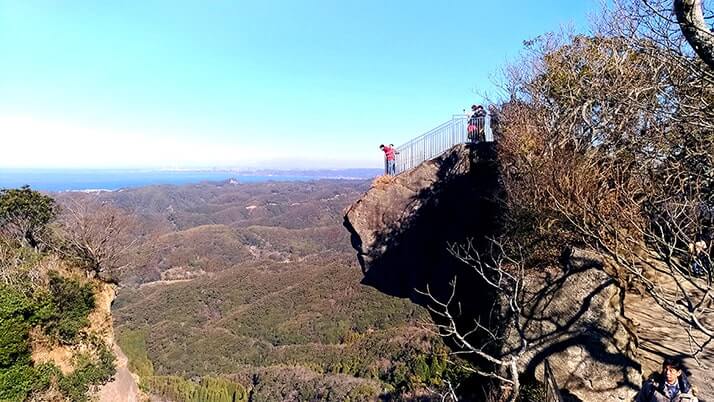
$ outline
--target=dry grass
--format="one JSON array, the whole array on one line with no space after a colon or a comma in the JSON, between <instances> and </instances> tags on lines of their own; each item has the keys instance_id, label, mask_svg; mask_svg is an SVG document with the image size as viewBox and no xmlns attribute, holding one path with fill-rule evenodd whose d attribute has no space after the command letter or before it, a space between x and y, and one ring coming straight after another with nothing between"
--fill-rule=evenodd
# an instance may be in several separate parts
<instances>
[{"instance_id":1,"label":"dry grass","mask_svg":"<svg viewBox=\"0 0 714 402\"><path fill-rule=\"evenodd\" d=\"M52 363L56 365L61 371L65 375L71 374L75 368L73 362L74 356L74 352L72 348L68 346L60 345L50 339L40 329L34 329L30 331L31 349L31 357L35 364Z\"/></svg>"},{"instance_id":2,"label":"dry grass","mask_svg":"<svg viewBox=\"0 0 714 402\"><path fill-rule=\"evenodd\" d=\"M116 296L116 289L110 284L99 282L95 285L97 289L95 293L95 309L90 313L88 318L90 323L87 332L97 335L108 345L112 344L114 340L114 333L111 312L111 305Z\"/></svg>"},{"instance_id":3,"label":"dry grass","mask_svg":"<svg viewBox=\"0 0 714 402\"><path fill-rule=\"evenodd\" d=\"M375 188L383 187L392 184L395 180L395 176L385 175L381 175L383 176L379 176L374 179L371 186Z\"/></svg>"}]
</instances>

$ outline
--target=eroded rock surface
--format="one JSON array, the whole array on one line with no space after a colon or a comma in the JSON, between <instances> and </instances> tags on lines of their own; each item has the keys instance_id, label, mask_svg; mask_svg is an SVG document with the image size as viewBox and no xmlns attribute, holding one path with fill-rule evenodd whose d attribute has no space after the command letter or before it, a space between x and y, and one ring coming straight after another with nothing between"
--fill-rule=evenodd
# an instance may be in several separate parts
<instances>
[{"instance_id":1,"label":"eroded rock surface","mask_svg":"<svg viewBox=\"0 0 714 402\"><path fill-rule=\"evenodd\" d=\"M639 341L638 358L643 367L643 372L647 377L652 373L660 371L662 362L665 357L677 357L682 359L691 382L701 402L714 401L714 345L704 344L705 338L700 333L697 340L700 345L705 345L697 357L699 361L693 357L692 352L697 350L697 346L690 338L686 331L682 330L680 322L646 295L628 294L626 300L626 316L631 319L636 326Z\"/></svg>"},{"instance_id":2,"label":"eroded rock surface","mask_svg":"<svg viewBox=\"0 0 714 402\"><path fill-rule=\"evenodd\" d=\"M100 402L136 402L140 400L140 392L137 379L130 371L128 367L128 359L116 343L113 343L113 352L117 358L116 363L116 373L112 381L101 387L95 398Z\"/></svg>"},{"instance_id":3,"label":"eroded rock surface","mask_svg":"<svg viewBox=\"0 0 714 402\"><path fill-rule=\"evenodd\" d=\"M543 379L543 365L546 357L551 365L558 384L572 400L593 401L633 400L641 382L640 364L635 360L636 344L621 313L622 304L621 289L604 271L594 266L571 270L536 273L528 274L526 288L528 292L523 316L529 348L523 359L523 373L534 374L537 379ZM511 343L518 343L512 334Z\"/></svg>"},{"instance_id":4,"label":"eroded rock surface","mask_svg":"<svg viewBox=\"0 0 714 402\"><path fill-rule=\"evenodd\" d=\"M456 278L457 290L454 302L461 307L460 325L466 328L476 319L486 317L497 298L472 270L448 252L449 245L470 240L476 250L487 250L490 244L488 239L498 235L502 227L501 188L494 144L458 145L437 159L429 161L388 181L379 181L358 201L346 211L345 226L352 234L352 242L364 273L363 282L391 295L408 298L425 306L431 302L418 292L427 290L438 299L446 300L451 292L451 283ZM548 358L560 387L575 401L631 400L639 387L641 379L639 364L633 358L633 339L621 315L622 299L619 288L600 267L584 265L565 269L555 264L544 272L529 273L527 278L529 293L525 309L526 333L530 346L523 360L522 371L542 380L542 363ZM504 354L513 343L511 338L501 346Z\"/></svg>"}]
</instances>

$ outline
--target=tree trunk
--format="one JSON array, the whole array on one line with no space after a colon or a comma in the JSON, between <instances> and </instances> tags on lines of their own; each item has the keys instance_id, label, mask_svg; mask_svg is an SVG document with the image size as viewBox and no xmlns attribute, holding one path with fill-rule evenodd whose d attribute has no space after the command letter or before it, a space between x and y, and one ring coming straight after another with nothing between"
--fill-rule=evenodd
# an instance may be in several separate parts
<instances>
[{"instance_id":1,"label":"tree trunk","mask_svg":"<svg viewBox=\"0 0 714 402\"><path fill-rule=\"evenodd\" d=\"M38 243L33 234L31 230L26 230L23 237L23 241L25 242L27 246L36 250L37 250L38 246Z\"/></svg>"},{"instance_id":2,"label":"tree trunk","mask_svg":"<svg viewBox=\"0 0 714 402\"><path fill-rule=\"evenodd\" d=\"M714 36L704 17L703 13L702 0L674 0L674 9L680 28L688 42L692 47L700 58L714 71Z\"/></svg>"}]
</instances>

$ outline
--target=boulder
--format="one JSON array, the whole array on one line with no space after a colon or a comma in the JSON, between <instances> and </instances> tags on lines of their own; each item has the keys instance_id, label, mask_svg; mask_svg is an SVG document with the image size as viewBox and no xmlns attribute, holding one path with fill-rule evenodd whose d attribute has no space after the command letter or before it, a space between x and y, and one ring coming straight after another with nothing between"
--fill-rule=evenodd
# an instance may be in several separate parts
<instances>
[{"instance_id":1,"label":"boulder","mask_svg":"<svg viewBox=\"0 0 714 402\"><path fill-rule=\"evenodd\" d=\"M550 362L557 385L574 401L609 401L632 400L639 389L641 378L640 364L636 360L636 343L628 323L622 315L622 290L612 278L598 267L586 267L561 271L555 267L548 272L530 272L525 279L522 321L529 346L521 361L521 369L524 374L543 381L543 366L546 359ZM508 352L508 345L519 345L519 336L511 329L504 353Z\"/></svg>"}]
</instances>

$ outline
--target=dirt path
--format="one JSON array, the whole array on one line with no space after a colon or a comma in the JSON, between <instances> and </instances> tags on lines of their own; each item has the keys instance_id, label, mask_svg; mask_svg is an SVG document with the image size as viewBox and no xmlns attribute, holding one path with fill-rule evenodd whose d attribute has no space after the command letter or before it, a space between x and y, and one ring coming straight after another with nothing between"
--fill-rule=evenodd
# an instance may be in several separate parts
<instances>
[{"instance_id":1,"label":"dirt path","mask_svg":"<svg viewBox=\"0 0 714 402\"><path fill-rule=\"evenodd\" d=\"M627 294L625 303L627 307L626 316L635 322L640 342L639 348L640 360L643 366L643 372L646 376L654 370L659 371L664 357L669 356L676 356L682 358L690 374L690 379L697 389L697 394L701 402L714 402L714 345L710 346L699 355L699 360L707 367L702 367L691 355L690 341L685 331L677 330L682 325L673 317L648 297Z\"/></svg>"},{"instance_id":2,"label":"dirt path","mask_svg":"<svg viewBox=\"0 0 714 402\"><path fill-rule=\"evenodd\" d=\"M157 286L162 285L168 285L176 283L182 283L189 282L197 278L189 278L187 279L181 279L165 280L163 279L150 282L143 283L139 285L139 289L148 288Z\"/></svg>"},{"instance_id":3,"label":"dirt path","mask_svg":"<svg viewBox=\"0 0 714 402\"><path fill-rule=\"evenodd\" d=\"M117 345L113 344L113 350L117 358L116 364L117 370L113 381L104 385L97 394L97 397L100 402L139 402L139 389L136 380L128 368L128 359Z\"/></svg>"}]
</instances>

